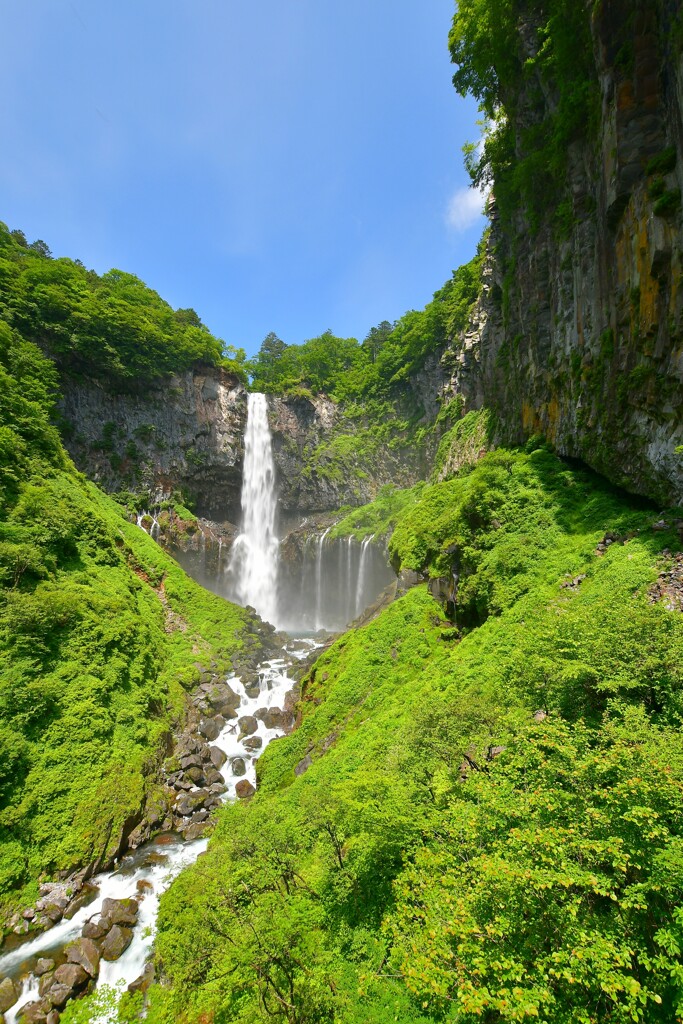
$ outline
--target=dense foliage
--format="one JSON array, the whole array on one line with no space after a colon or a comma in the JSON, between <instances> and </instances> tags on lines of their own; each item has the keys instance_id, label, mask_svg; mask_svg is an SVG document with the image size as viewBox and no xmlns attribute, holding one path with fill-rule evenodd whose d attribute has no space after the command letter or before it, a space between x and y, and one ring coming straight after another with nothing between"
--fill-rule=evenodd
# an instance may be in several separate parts
<instances>
[{"instance_id":1,"label":"dense foliage","mask_svg":"<svg viewBox=\"0 0 683 1024\"><path fill-rule=\"evenodd\" d=\"M598 125L599 99L590 28L590 4L567 0L531 5L522 0L459 0L449 39L452 60L457 66L453 81L461 95L472 94L479 100L486 124L482 146L469 146L468 160L474 179L479 184L492 184L500 213L506 221L525 210L532 226L559 209L565 183L567 151L572 141ZM624 25L625 36L633 30Z\"/></svg>"},{"instance_id":2,"label":"dense foliage","mask_svg":"<svg viewBox=\"0 0 683 1024\"><path fill-rule=\"evenodd\" d=\"M449 619L422 584L383 611L372 624L342 637L318 661L303 684L302 723L294 734L270 746L259 763L260 789L250 804L225 808L208 854L179 878L162 902L158 954L173 987L154 989L150 1020L245 1022L454 1022L539 1020L554 1024L672 1020L680 1017L683 811L683 616L652 597L657 575L671 569L678 539L672 524L652 530L655 513L542 450L488 454L469 472L404 496L384 493L371 511L350 513L348 528L363 530L393 521L392 553L395 563L458 584L455 615Z\"/></svg>"},{"instance_id":3,"label":"dense foliage","mask_svg":"<svg viewBox=\"0 0 683 1024\"><path fill-rule=\"evenodd\" d=\"M65 258L53 259L45 243L37 242L29 245L20 231L10 231L0 221L0 319L40 346L56 359L63 370L102 379L114 386L139 385L148 380L186 369L198 361L221 365L246 379L243 367L244 354L211 335L192 308L173 310L160 296L131 274L114 269L101 276L85 268L80 262Z\"/></svg>"},{"instance_id":4,"label":"dense foliage","mask_svg":"<svg viewBox=\"0 0 683 1024\"><path fill-rule=\"evenodd\" d=\"M109 500L72 467L51 424L55 368L36 347L0 319L0 750L0 908L34 899L37 876L105 859L116 852L125 820L139 813L154 776L163 737L184 711L183 688L196 681L201 663L228 666L231 654L239 648L250 616L202 590Z\"/></svg>"}]
</instances>

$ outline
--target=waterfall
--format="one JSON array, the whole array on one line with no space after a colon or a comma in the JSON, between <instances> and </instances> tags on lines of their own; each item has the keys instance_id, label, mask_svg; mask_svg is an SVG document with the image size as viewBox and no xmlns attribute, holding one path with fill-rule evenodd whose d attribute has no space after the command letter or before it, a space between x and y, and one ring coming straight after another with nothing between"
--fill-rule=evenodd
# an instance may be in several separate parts
<instances>
[{"instance_id":1,"label":"waterfall","mask_svg":"<svg viewBox=\"0 0 683 1024\"><path fill-rule=\"evenodd\" d=\"M322 559L324 542L331 529L329 526L319 538L316 559L316 599L315 622L315 628L316 632L323 627L322 614Z\"/></svg>"},{"instance_id":2,"label":"waterfall","mask_svg":"<svg viewBox=\"0 0 683 1024\"><path fill-rule=\"evenodd\" d=\"M355 606L355 618L363 611L363 599L365 587L365 576L367 561L367 553L368 547L371 541L371 536L366 536L363 541L362 546L358 573Z\"/></svg>"},{"instance_id":3,"label":"waterfall","mask_svg":"<svg viewBox=\"0 0 683 1024\"><path fill-rule=\"evenodd\" d=\"M241 503L243 520L241 533L236 537L231 551L229 569L234 579L239 603L253 607L263 619L273 623L276 616L277 597L276 592L278 561L278 541L275 531L276 499L274 466L265 394L253 393L248 396L248 411L245 438L245 455Z\"/></svg>"}]
</instances>

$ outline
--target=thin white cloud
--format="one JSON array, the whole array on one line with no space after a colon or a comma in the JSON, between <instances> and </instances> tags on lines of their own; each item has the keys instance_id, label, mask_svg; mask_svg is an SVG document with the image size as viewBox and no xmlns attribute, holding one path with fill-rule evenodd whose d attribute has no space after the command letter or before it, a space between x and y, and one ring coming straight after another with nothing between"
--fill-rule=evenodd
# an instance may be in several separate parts
<instances>
[{"instance_id":1,"label":"thin white cloud","mask_svg":"<svg viewBox=\"0 0 683 1024\"><path fill-rule=\"evenodd\" d=\"M446 211L445 218L447 226L458 233L462 233L477 223L483 214L487 195L474 187L464 187L458 189L449 200Z\"/></svg>"}]
</instances>

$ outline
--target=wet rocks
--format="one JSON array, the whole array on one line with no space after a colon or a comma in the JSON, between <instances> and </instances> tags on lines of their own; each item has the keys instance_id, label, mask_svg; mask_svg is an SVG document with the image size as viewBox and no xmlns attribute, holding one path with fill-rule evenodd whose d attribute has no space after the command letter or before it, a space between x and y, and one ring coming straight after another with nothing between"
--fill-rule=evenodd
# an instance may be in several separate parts
<instances>
[{"instance_id":1,"label":"wet rocks","mask_svg":"<svg viewBox=\"0 0 683 1024\"><path fill-rule=\"evenodd\" d=\"M176 809L178 814L184 817L188 817L201 807L209 797L208 790L202 788L194 791L182 793L176 802Z\"/></svg>"},{"instance_id":2,"label":"wet rocks","mask_svg":"<svg viewBox=\"0 0 683 1024\"><path fill-rule=\"evenodd\" d=\"M258 728L258 720L253 716L244 716L238 719L238 723L240 731L238 737L240 740L255 733Z\"/></svg>"},{"instance_id":3,"label":"wet rocks","mask_svg":"<svg viewBox=\"0 0 683 1024\"><path fill-rule=\"evenodd\" d=\"M244 759L241 757L234 757L231 762L231 769L234 776L240 777L246 774L246 767Z\"/></svg>"},{"instance_id":4,"label":"wet rocks","mask_svg":"<svg viewBox=\"0 0 683 1024\"><path fill-rule=\"evenodd\" d=\"M239 799L247 799L254 795L256 791L254 786L246 779L243 779L236 784L236 794Z\"/></svg>"},{"instance_id":5,"label":"wet rocks","mask_svg":"<svg viewBox=\"0 0 683 1024\"><path fill-rule=\"evenodd\" d=\"M20 992L12 979L6 977L0 984L0 1012L3 1013L13 1006L19 997Z\"/></svg>"},{"instance_id":6,"label":"wet rocks","mask_svg":"<svg viewBox=\"0 0 683 1024\"><path fill-rule=\"evenodd\" d=\"M116 925L134 925L137 921L139 906L136 900L131 898L118 900L109 898L105 898L102 904L101 915L101 919Z\"/></svg>"},{"instance_id":7,"label":"wet rocks","mask_svg":"<svg viewBox=\"0 0 683 1024\"><path fill-rule=\"evenodd\" d=\"M131 928L115 924L110 929L102 942L101 949L102 958L108 961L112 961L118 959L131 943L133 936L133 932Z\"/></svg>"},{"instance_id":8,"label":"wet rocks","mask_svg":"<svg viewBox=\"0 0 683 1024\"><path fill-rule=\"evenodd\" d=\"M203 718L200 723L199 730L200 734L209 741L215 740L218 736L221 730L218 721L214 718Z\"/></svg>"},{"instance_id":9,"label":"wet rocks","mask_svg":"<svg viewBox=\"0 0 683 1024\"><path fill-rule=\"evenodd\" d=\"M33 972L38 978L51 971L55 968L55 961L48 958L39 958L34 967Z\"/></svg>"},{"instance_id":10,"label":"wet rocks","mask_svg":"<svg viewBox=\"0 0 683 1024\"><path fill-rule=\"evenodd\" d=\"M225 763L227 759L227 755L219 747L212 746L209 750L210 759L215 769L219 770Z\"/></svg>"},{"instance_id":11,"label":"wet rocks","mask_svg":"<svg viewBox=\"0 0 683 1024\"><path fill-rule=\"evenodd\" d=\"M98 975L100 960L100 954L94 942L86 937L84 937L69 945L66 950L67 960L68 963L81 965L90 977L94 978Z\"/></svg>"},{"instance_id":12,"label":"wet rocks","mask_svg":"<svg viewBox=\"0 0 683 1024\"><path fill-rule=\"evenodd\" d=\"M243 745L247 751L255 751L261 749L263 742L262 738L255 735L253 735L248 737L243 740Z\"/></svg>"},{"instance_id":13,"label":"wet rocks","mask_svg":"<svg viewBox=\"0 0 683 1024\"><path fill-rule=\"evenodd\" d=\"M281 709L276 707L270 708L259 708L255 713L255 717L263 722L267 729L285 730L286 723L290 717L290 713L286 712Z\"/></svg>"}]
</instances>

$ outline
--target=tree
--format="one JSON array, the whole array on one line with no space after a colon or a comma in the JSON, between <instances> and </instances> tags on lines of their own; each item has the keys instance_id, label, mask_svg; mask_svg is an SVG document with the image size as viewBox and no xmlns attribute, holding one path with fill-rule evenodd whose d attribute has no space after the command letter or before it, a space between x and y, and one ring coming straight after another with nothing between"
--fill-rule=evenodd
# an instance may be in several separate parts
<instances>
[{"instance_id":1,"label":"tree","mask_svg":"<svg viewBox=\"0 0 683 1024\"><path fill-rule=\"evenodd\" d=\"M369 354L371 362L375 363L378 355L387 339L394 329L394 325L385 320L375 327L371 329L362 343L362 348Z\"/></svg>"}]
</instances>

